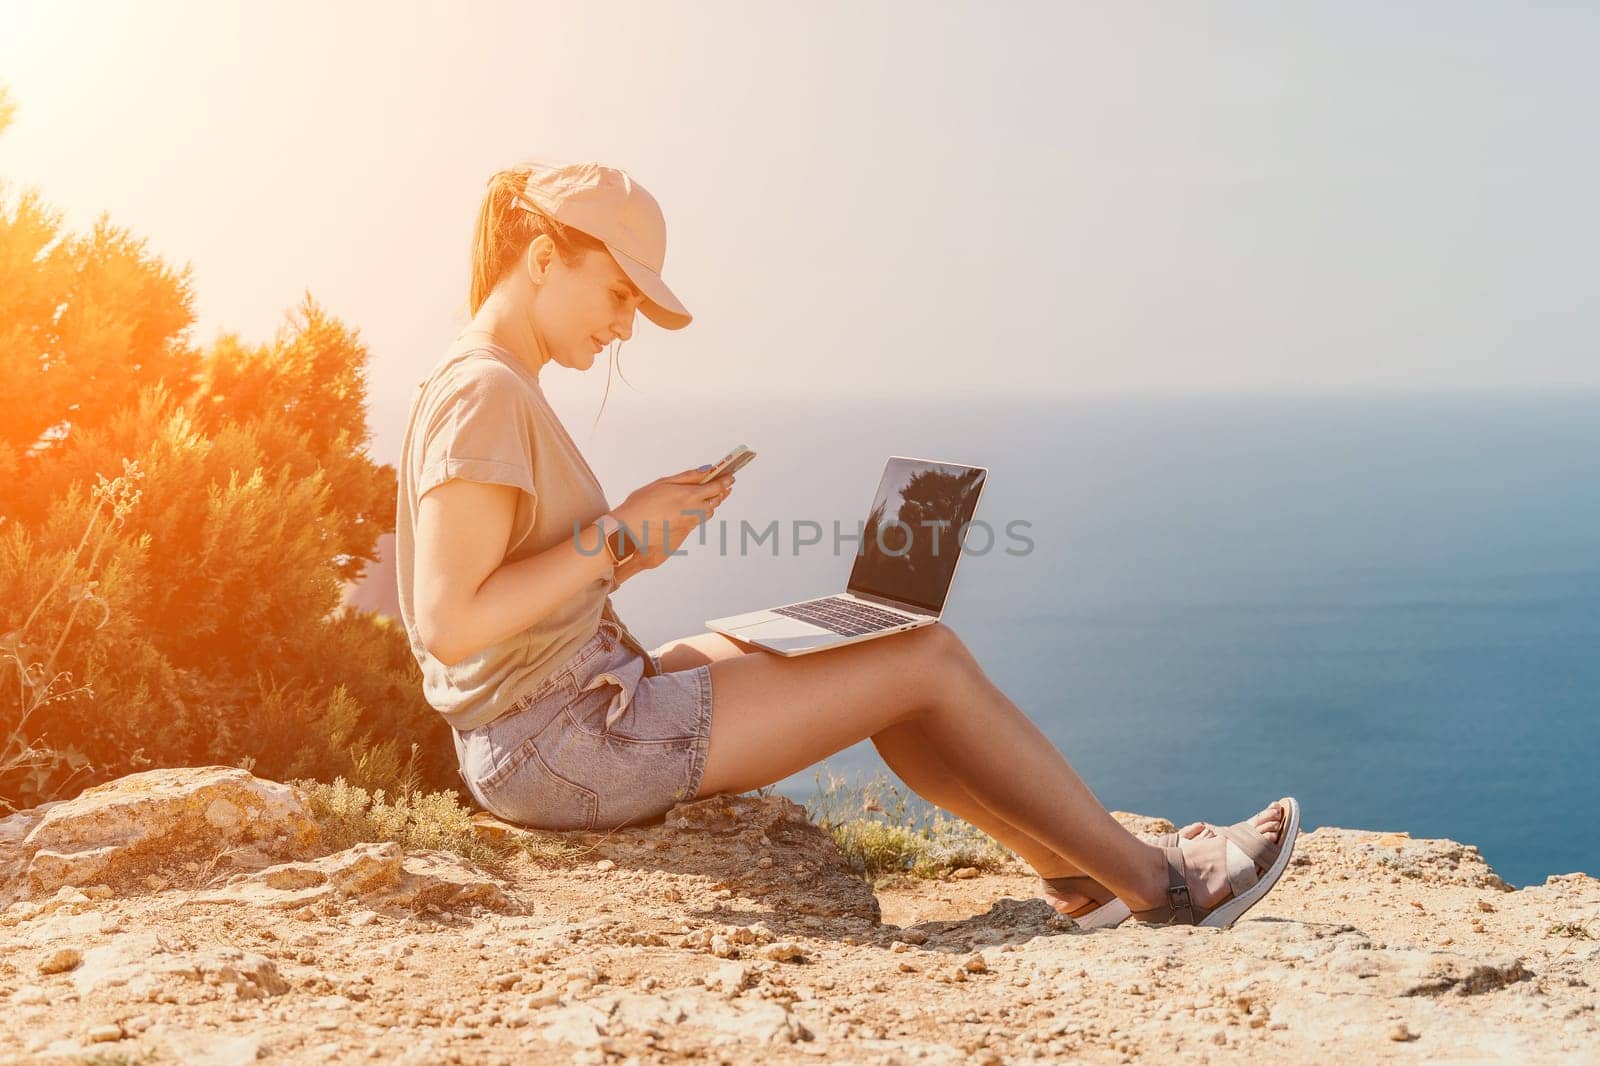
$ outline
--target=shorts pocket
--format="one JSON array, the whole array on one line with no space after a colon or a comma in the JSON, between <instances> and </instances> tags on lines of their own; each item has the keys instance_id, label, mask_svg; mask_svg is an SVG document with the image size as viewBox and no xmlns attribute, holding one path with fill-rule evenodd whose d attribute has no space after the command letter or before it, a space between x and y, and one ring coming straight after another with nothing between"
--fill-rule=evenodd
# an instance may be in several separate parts
<instances>
[{"instance_id":1,"label":"shorts pocket","mask_svg":"<svg viewBox=\"0 0 1600 1066\"><path fill-rule=\"evenodd\" d=\"M598 807L598 797L595 792L560 775L551 769L539 751L537 737L529 737L478 784L485 806L499 818L533 827L555 830L588 830L594 828Z\"/></svg>"},{"instance_id":2,"label":"shorts pocket","mask_svg":"<svg viewBox=\"0 0 1600 1066\"><path fill-rule=\"evenodd\" d=\"M607 670L598 673L583 684L566 706L566 714L573 727L594 736L610 735L629 708L637 684L631 685L615 672Z\"/></svg>"}]
</instances>

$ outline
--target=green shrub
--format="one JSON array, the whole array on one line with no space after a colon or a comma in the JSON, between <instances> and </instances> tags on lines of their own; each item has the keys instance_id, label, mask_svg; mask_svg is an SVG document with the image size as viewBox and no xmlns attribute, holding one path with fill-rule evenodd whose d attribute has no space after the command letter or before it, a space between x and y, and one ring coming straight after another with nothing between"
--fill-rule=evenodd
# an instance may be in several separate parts
<instances>
[{"instance_id":1,"label":"green shrub","mask_svg":"<svg viewBox=\"0 0 1600 1066\"><path fill-rule=\"evenodd\" d=\"M438 849L456 853L496 873L505 874L509 859L520 854L544 864L566 864L594 849L572 845L556 835L531 831L515 834L502 843L488 841L475 832L470 819L472 812L460 804L454 792L442 791L427 793L405 789L389 800L381 788L372 793L347 783L341 776L330 785L304 778L286 782L301 790L324 832L324 841L330 850L340 850L362 842L397 842L405 849Z\"/></svg>"},{"instance_id":2,"label":"green shrub","mask_svg":"<svg viewBox=\"0 0 1600 1066\"><path fill-rule=\"evenodd\" d=\"M0 510L0 812L73 795L91 785L146 768L214 764L245 766L265 777L301 776L391 790L405 778L439 790L459 788L449 727L425 700L404 632L379 615L341 608L342 589L376 559L378 537L394 528L396 472L367 455L366 350L353 331L319 308L308 294L270 344L252 345L226 334L203 350L190 342L193 296L187 269L175 272L102 215L88 234L63 232L60 215L30 190L16 196L0 181ZM120 483L129 494L113 514L103 487ZM13 107L0 89L0 132Z\"/></svg>"},{"instance_id":3,"label":"green shrub","mask_svg":"<svg viewBox=\"0 0 1600 1066\"><path fill-rule=\"evenodd\" d=\"M935 878L962 867L990 870L1000 869L1015 861L1015 854L971 824L942 811L894 783L882 772L865 785L849 784L829 771L827 786L821 784L822 767L818 767L816 791L806 805L809 817L831 835L853 871L871 884L886 875L902 873L921 878Z\"/></svg>"}]
</instances>

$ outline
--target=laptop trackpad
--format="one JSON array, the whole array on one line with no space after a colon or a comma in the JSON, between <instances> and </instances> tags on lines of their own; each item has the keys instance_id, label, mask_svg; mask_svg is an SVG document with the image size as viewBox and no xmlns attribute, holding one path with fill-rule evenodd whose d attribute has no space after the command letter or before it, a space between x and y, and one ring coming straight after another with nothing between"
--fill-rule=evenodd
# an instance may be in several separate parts
<instances>
[{"instance_id":1,"label":"laptop trackpad","mask_svg":"<svg viewBox=\"0 0 1600 1066\"><path fill-rule=\"evenodd\" d=\"M821 637L827 633L819 627L796 618L769 618L761 623L756 623L752 626L737 626L739 640L781 640L787 637Z\"/></svg>"},{"instance_id":2,"label":"laptop trackpad","mask_svg":"<svg viewBox=\"0 0 1600 1066\"><path fill-rule=\"evenodd\" d=\"M780 616L754 625L736 628L736 637L746 641L765 641L771 643L800 641L802 645L824 639L831 638L832 634L804 621Z\"/></svg>"}]
</instances>

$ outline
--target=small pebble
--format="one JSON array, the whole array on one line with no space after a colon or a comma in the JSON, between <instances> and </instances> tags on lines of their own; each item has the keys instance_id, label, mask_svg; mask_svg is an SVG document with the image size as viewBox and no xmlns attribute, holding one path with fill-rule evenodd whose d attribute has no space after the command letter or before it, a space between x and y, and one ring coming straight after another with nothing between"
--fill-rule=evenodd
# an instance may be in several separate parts
<instances>
[{"instance_id":1,"label":"small pebble","mask_svg":"<svg viewBox=\"0 0 1600 1066\"><path fill-rule=\"evenodd\" d=\"M789 941L783 941L766 945L758 950L758 955L762 958L775 961L805 960L804 952L800 945Z\"/></svg>"},{"instance_id":2,"label":"small pebble","mask_svg":"<svg viewBox=\"0 0 1600 1066\"><path fill-rule=\"evenodd\" d=\"M76 949L65 948L57 951L48 956L38 964L38 971L42 974L53 974L66 972L76 968L82 963L82 956Z\"/></svg>"}]
</instances>

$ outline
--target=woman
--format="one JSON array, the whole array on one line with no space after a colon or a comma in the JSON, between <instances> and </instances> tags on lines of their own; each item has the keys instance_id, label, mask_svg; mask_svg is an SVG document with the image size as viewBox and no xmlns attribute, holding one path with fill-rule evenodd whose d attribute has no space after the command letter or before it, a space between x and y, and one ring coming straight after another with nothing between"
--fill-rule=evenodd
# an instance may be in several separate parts
<instances>
[{"instance_id":1,"label":"woman","mask_svg":"<svg viewBox=\"0 0 1600 1066\"><path fill-rule=\"evenodd\" d=\"M666 225L655 199L622 171L596 164L524 166L495 174L477 219L468 326L420 387L405 436L397 522L401 612L430 702L452 723L466 788L487 810L509 820L552 829L602 829L657 820L676 801L767 786L867 737L908 787L1013 849L1040 874L1046 899L1085 926L1112 925L1132 912L1143 921L1228 926L1282 876L1299 827L1299 806L1287 797L1233 827L1196 824L1153 844L1137 838L1113 819L1043 734L988 678L958 636L942 623L801 658L776 657L707 631L646 651L611 610L609 593L634 576L664 564L700 522L709 521L734 486L733 476L699 485L705 466L642 485L615 509L541 392L539 376L549 364L587 371L604 345L631 337L636 311L668 330L688 325L692 316L661 279ZM629 544L626 532L643 530L644 544Z\"/></svg>"}]
</instances>

